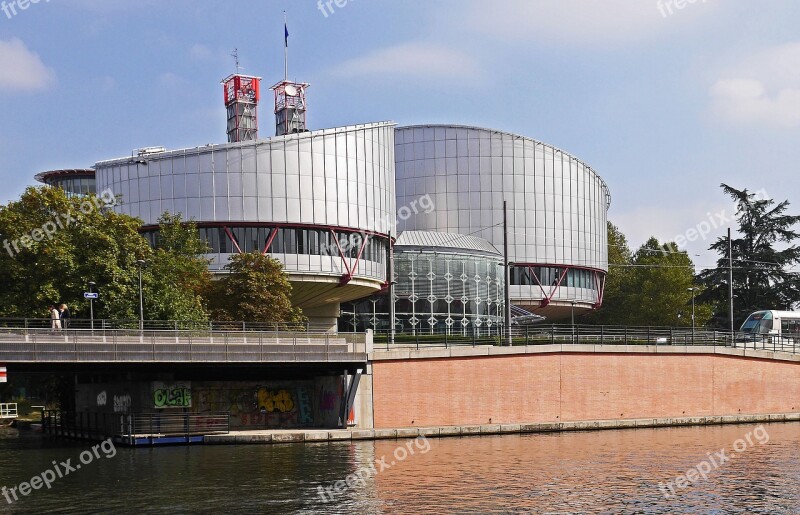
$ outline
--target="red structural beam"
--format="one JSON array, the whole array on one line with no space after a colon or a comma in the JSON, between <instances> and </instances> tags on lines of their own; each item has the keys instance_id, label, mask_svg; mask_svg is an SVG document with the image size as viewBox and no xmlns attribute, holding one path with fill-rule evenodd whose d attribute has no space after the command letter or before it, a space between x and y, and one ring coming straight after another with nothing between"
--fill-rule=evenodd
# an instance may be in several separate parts
<instances>
[{"instance_id":1,"label":"red structural beam","mask_svg":"<svg viewBox=\"0 0 800 515\"><path fill-rule=\"evenodd\" d=\"M602 306L605 284L605 272L599 269L589 267L570 265L537 264L515 263L513 268L524 268L529 270L529 272L542 292L543 298L540 303L540 307L545 307L550 304L559 290L569 270L577 270L588 271L593 274L594 281L598 295L598 301L592 306L596 309ZM550 286L549 292L545 290L540 279L534 271L535 268L554 268L562 270L558 279L554 284Z\"/></svg>"}]
</instances>

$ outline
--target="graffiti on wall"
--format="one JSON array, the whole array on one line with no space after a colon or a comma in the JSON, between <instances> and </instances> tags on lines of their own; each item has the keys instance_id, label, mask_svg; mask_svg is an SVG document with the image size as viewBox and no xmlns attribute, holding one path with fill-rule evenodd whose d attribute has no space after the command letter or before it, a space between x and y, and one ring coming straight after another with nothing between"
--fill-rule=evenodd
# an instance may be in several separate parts
<instances>
[{"instance_id":1,"label":"graffiti on wall","mask_svg":"<svg viewBox=\"0 0 800 515\"><path fill-rule=\"evenodd\" d=\"M169 408L190 408L192 405L191 382L170 383L154 382L152 384L154 407L158 409Z\"/></svg>"},{"instance_id":2,"label":"graffiti on wall","mask_svg":"<svg viewBox=\"0 0 800 515\"><path fill-rule=\"evenodd\" d=\"M341 410L344 396L343 381L342 376L330 376L326 377L318 378L316 382L315 409L315 418L316 422L324 427L336 427L341 424Z\"/></svg>"},{"instance_id":3,"label":"graffiti on wall","mask_svg":"<svg viewBox=\"0 0 800 515\"><path fill-rule=\"evenodd\" d=\"M313 424L313 415L311 405L311 399L309 392L306 388L297 388L298 399L298 403L300 411L300 421L302 425L309 425Z\"/></svg>"},{"instance_id":4,"label":"graffiti on wall","mask_svg":"<svg viewBox=\"0 0 800 515\"><path fill-rule=\"evenodd\" d=\"M257 390L258 407L259 411L271 413L277 411L281 413L291 412L295 406L294 400L292 394L288 391L284 389L276 391L270 391L262 387Z\"/></svg>"},{"instance_id":5,"label":"graffiti on wall","mask_svg":"<svg viewBox=\"0 0 800 515\"><path fill-rule=\"evenodd\" d=\"M98 407L102 407L106 406L107 402L107 394L105 390L104 390L97 395L97 405Z\"/></svg>"},{"instance_id":6,"label":"graffiti on wall","mask_svg":"<svg viewBox=\"0 0 800 515\"><path fill-rule=\"evenodd\" d=\"M126 413L129 411L132 404L132 400L130 395L126 394L121 396L114 395L113 400L113 407L114 413Z\"/></svg>"},{"instance_id":7,"label":"graffiti on wall","mask_svg":"<svg viewBox=\"0 0 800 515\"><path fill-rule=\"evenodd\" d=\"M199 412L230 411L232 427L313 427L314 419L311 397L311 384L305 385L299 382L292 384L282 383L251 383L219 384L195 388L196 392L197 408Z\"/></svg>"}]
</instances>

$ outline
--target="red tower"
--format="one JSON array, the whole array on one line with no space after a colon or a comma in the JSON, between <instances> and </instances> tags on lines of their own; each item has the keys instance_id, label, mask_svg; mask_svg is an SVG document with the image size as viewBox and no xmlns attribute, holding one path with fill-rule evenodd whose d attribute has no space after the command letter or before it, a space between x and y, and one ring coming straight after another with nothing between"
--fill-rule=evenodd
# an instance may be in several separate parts
<instances>
[{"instance_id":1,"label":"red tower","mask_svg":"<svg viewBox=\"0 0 800 515\"><path fill-rule=\"evenodd\" d=\"M242 75L237 73L230 76L223 81L225 106L227 110L227 131L229 143L256 140L258 136L258 124L257 107L260 97L260 77Z\"/></svg>"}]
</instances>

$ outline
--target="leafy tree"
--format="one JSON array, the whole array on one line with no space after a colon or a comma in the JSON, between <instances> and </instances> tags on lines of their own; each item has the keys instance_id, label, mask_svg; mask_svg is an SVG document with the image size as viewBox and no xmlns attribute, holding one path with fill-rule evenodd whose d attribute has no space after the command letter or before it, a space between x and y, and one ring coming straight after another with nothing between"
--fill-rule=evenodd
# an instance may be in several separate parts
<instances>
[{"instance_id":1,"label":"leafy tree","mask_svg":"<svg viewBox=\"0 0 800 515\"><path fill-rule=\"evenodd\" d=\"M691 303L694 274L692 261L685 252L666 250L676 248L673 243L662 245L656 238L651 238L632 255L625 236L617 227L609 222L608 227L609 257L609 273L606 280L603 306L598 311L587 316L585 321L595 324L642 326L647 325L674 326L691 326ZM702 327L710 317L710 307L695 301L695 326Z\"/></svg>"},{"instance_id":2,"label":"leafy tree","mask_svg":"<svg viewBox=\"0 0 800 515\"><path fill-rule=\"evenodd\" d=\"M145 316L149 319L160 320L201 321L207 319L202 293L209 287L211 276L207 269L209 261L201 256L209 252L207 244L200 239L196 225L192 222L184 223L180 214L175 215L165 212L159 219L159 235L156 247L151 253L143 272L143 287Z\"/></svg>"},{"instance_id":3,"label":"leafy tree","mask_svg":"<svg viewBox=\"0 0 800 515\"><path fill-rule=\"evenodd\" d=\"M305 322L305 318L300 309L291 304L291 285L281 263L275 259L257 252L234 254L225 268L230 273L222 277L209 289L208 301L214 319L232 321L250 321L276 323L285 322L295 324Z\"/></svg>"},{"instance_id":4,"label":"leafy tree","mask_svg":"<svg viewBox=\"0 0 800 515\"><path fill-rule=\"evenodd\" d=\"M628 316L625 323L630 325L691 326L691 304L693 292L688 289L697 287L694 283L694 265L686 252L665 250L678 248L674 243L662 244L652 236L646 243L639 248L633 257L631 274L627 286L626 304ZM695 297L695 326L704 327L710 317L711 309L709 305L698 303ZM694 291L696 297L699 291Z\"/></svg>"},{"instance_id":5,"label":"leafy tree","mask_svg":"<svg viewBox=\"0 0 800 515\"><path fill-rule=\"evenodd\" d=\"M605 283L603 308L587 316L585 322L596 324L618 324L620 319L625 316L625 304L623 298L630 273L629 265L632 261L632 254L625 235L613 224L609 221L607 225L608 241L608 254L609 270Z\"/></svg>"},{"instance_id":6,"label":"leafy tree","mask_svg":"<svg viewBox=\"0 0 800 515\"><path fill-rule=\"evenodd\" d=\"M49 317L48 306L54 303L65 303L70 306L73 318L89 318L89 304L82 296L90 281L95 282L100 296L94 304L96 318L138 319L138 259L153 263L143 271L143 282L148 303L147 318L153 318L151 312L162 318L172 319L190 315L205 317L202 309L197 313L199 294L183 288L187 285L198 285L203 279L197 273L196 255L179 255L194 250L190 241L171 235L167 226L167 241L176 240L169 251L155 252L138 232L142 220L116 213L97 197L69 197L59 188L31 187L24 192L20 199L0 208L0 317ZM103 199L111 203L116 199Z\"/></svg>"},{"instance_id":7,"label":"leafy tree","mask_svg":"<svg viewBox=\"0 0 800 515\"><path fill-rule=\"evenodd\" d=\"M800 216L787 215L788 200L777 204L771 199L762 198L746 189L739 190L722 183L722 190L736 202L737 208L738 237L732 238L734 307L734 327L738 328L747 316L754 311L765 309L790 309L800 301L800 278L786 269L800 262L800 247L792 244L800 235L792 229L800 220ZM728 238L724 235L709 247L720 255L716 268L702 272L698 277L706 287L702 300L711 302L715 305L712 320L714 326L726 329L730 327L729 302L729 282ZM786 247L777 251L776 246Z\"/></svg>"}]
</instances>

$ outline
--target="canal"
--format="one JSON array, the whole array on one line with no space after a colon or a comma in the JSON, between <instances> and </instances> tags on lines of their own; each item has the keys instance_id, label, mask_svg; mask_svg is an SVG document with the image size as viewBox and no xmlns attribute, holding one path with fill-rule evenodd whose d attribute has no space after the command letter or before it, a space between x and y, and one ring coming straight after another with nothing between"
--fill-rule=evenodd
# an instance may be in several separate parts
<instances>
[{"instance_id":1,"label":"canal","mask_svg":"<svg viewBox=\"0 0 800 515\"><path fill-rule=\"evenodd\" d=\"M339 513L346 514L449 513L800 513L800 424L785 424L716 426L388 441L250 446L204 446L143 449L96 447L88 443L56 441L10 430L0 432L0 486L6 487L0 500L0 513ZM23 482L40 486L26 488Z\"/></svg>"}]
</instances>

